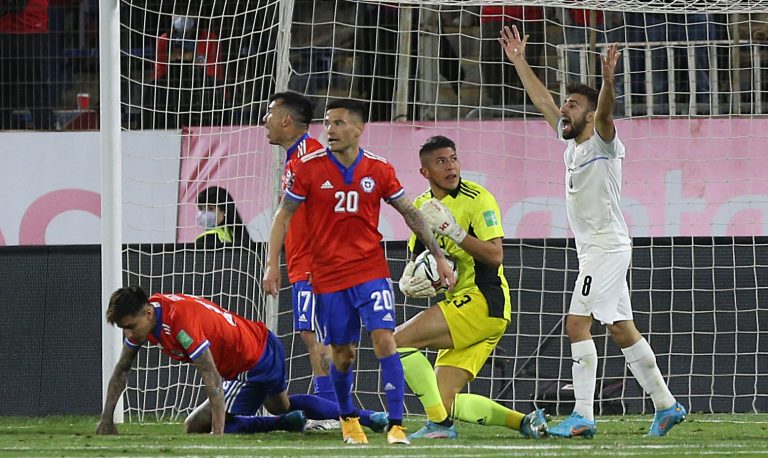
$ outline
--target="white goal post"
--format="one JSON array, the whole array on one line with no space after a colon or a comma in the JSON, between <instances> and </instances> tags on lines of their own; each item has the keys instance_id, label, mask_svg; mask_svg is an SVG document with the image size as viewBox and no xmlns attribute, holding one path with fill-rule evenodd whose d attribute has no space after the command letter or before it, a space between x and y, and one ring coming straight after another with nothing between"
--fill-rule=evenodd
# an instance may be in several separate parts
<instances>
[{"instance_id":1,"label":"white goal post","mask_svg":"<svg viewBox=\"0 0 768 458\"><path fill-rule=\"evenodd\" d=\"M463 177L484 184L499 200L505 232L505 267L513 298L513 321L493 355L469 389L524 412L538 404L563 414L570 404L560 388L570 379L570 362L562 323L577 271L575 252L564 212L562 146L525 94L511 64L505 63L496 39L501 24L517 24L528 36L529 62L560 103L568 82L600 83L599 54L607 42L619 42L623 55L617 74L616 125L626 148L622 204L635 245L629 278L638 329L648 338L674 394L696 412L740 412L768 410L768 216L765 147L768 143L768 104L763 94L768 88L768 1L599 0L437 1L254 0L242 2L148 0L119 0L119 25L102 9L102 27L117 27L102 33L102 136L120 129L179 138L178 167L178 201L156 201L169 217L124 223L147 233L141 241L122 239L117 230L124 207L141 210L128 194L104 201L114 218L104 231L105 254L122 245L121 265L104 262L103 287L107 298L117 279L155 291L201 294L246 317L267 321L285 343L291 392L308 392L312 374L304 345L292 331L290 297L285 288L276 303L268 302L260 287L266 232L281 193L282 151L269 145L260 123L269 95L287 89L305 94L316 103L315 120L320 121L328 99L347 97L364 101L370 109L362 146L392 161L410 197L427 187L418 170L418 147L429 135L445 135L457 142ZM124 398L127 419L177 418L190 412L205 396L194 370L166 359L156 347L142 350ZM252 241L237 248L204 249L194 244L202 229L195 224L198 195L212 185L228 190ZM594 328L600 356L598 406L602 413L647 412L651 406L625 367L622 356L600 328ZM357 364L355 390L359 403L372 410L383 407L376 360L365 337ZM384 209L380 226L394 280L403 272L407 229L394 210ZM116 357L114 330L105 325L103 375L108 380ZM400 322L415 314L426 304L407 301L397 292ZM115 166L129 154L106 142L105 156ZM104 46L119 34L119 62L109 62ZM416 399L410 395L405 402L409 413L423 413ZM152 168L157 158L136 156L131 161ZM324 142L321 123L313 123L311 133ZM118 78L119 90L105 89ZM173 240L160 237L174 228ZM137 179L124 170L122 180Z\"/></svg>"}]
</instances>

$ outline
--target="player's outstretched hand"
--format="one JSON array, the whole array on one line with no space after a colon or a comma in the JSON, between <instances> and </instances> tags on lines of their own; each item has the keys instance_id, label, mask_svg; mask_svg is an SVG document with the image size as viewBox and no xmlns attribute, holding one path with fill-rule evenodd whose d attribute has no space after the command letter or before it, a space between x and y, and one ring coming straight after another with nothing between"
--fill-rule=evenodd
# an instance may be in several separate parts
<instances>
[{"instance_id":1,"label":"player's outstretched hand","mask_svg":"<svg viewBox=\"0 0 768 458\"><path fill-rule=\"evenodd\" d=\"M521 59L524 59L524 54L526 45L529 35L526 35L521 39L520 33L514 24L511 29L506 25L500 32L500 36L498 40L502 47L509 61L514 64Z\"/></svg>"},{"instance_id":2,"label":"player's outstretched hand","mask_svg":"<svg viewBox=\"0 0 768 458\"><path fill-rule=\"evenodd\" d=\"M262 286L265 292L275 297L278 293L280 285L280 274L279 267L276 268L268 265L265 271L262 282Z\"/></svg>"},{"instance_id":3,"label":"player's outstretched hand","mask_svg":"<svg viewBox=\"0 0 768 458\"><path fill-rule=\"evenodd\" d=\"M424 203L421 208L421 213L430 225L433 231L441 235L448 237L458 245L463 241L467 234L466 230L460 226L448 208L437 199L433 198Z\"/></svg>"},{"instance_id":4,"label":"player's outstretched hand","mask_svg":"<svg viewBox=\"0 0 768 458\"><path fill-rule=\"evenodd\" d=\"M113 422L106 422L100 421L98 425L96 430L96 434L101 435L113 435L118 434L118 430Z\"/></svg>"},{"instance_id":5,"label":"player's outstretched hand","mask_svg":"<svg viewBox=\"0 0 768 458\"><path fill-rule=\"evenodd\" d=\"M446 285L449 292L453 290L456 280L454 272L452 268L444 257L436 258L437 265L437 269L440 275L441 281L442 284Z\"/></svg>"},{"instance_id":6,"label":"player's outstretched hand","mask_svg":"<svg viewBox=\"0 0 768 458\"><path fill-rule=\"evenodd\" d=\"M399 288L404 295L408 297L419 298L430 298L436 296L436 292L431 282L425 277L422 278L414 276L415 266L417 265L412 260L407 263L403 273L398 283Z\"/></svg>"},{"instance_id":7,"label":"player's outstretched hand","mask_svg":"<svg viewBox=\"0 0 768 458\"><path fill-rule=\"evenodd\" d=\"M603 80L614 82L615 70L622 53L618 50L618 42L608 46L605 54L601 54L602 72Z\"/></svg>"}]
</instances>

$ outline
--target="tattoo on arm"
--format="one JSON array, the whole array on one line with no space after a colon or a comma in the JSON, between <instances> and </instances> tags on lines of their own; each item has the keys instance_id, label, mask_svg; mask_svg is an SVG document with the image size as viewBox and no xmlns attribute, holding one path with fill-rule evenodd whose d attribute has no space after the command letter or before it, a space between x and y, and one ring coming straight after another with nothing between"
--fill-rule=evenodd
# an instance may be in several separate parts
<instances>
[{"instance_id":1,"label":"tattoo on arm","mask_svg":"<svg viewBox=\"0 0 768 458\"><path fill-rule=\"evenodd\" d=\"M127 377L132 365L132 363L138 351L124 345L120 356L116 364L108 384L107 392L105 396L104 405L102 413L102 421L111 422L114 414L114 410L125 389L127 382Z\"/></svg>"},{"instance_id":2,"label":"tattoo on arm","mask_svg":"<svg viewBox=\"0 0 768 458\"><path fill-rule=\"evenodd\" d=\"M225 405L222 378L217 369L209 347L193 362L205 385L211 410L211 431L219 434L223 432L225 416Z\"/></svg>"},{"instance_id":3,"label":"tattoo on arm","mask_svg":"<svg viewBox=\"0 0 768 458\"><path fill-rule=\"evenodd\" d=\"M439 245L434 235L430 226L421 214L405 196L391 201L391 204L403 217L409 228L415 233L417 237L429 251L436 255L441 252Z\"/></svg>"}]
</instances>

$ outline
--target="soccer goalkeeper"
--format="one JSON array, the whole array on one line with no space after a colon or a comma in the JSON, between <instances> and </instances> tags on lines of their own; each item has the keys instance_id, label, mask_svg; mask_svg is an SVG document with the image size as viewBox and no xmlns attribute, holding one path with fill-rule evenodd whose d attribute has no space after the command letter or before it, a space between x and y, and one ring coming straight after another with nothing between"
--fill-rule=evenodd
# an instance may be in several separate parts
<instances>
[{"instance_id":1,"label":"soccer goalkeeper","mask_svg":"<svg viewBox=\"0 0 768 458\"><path fill-rule=\"evenodd\" d=\"M406 381L414 393L418 394L428 416L427 425L410 435L410 439L429 438L457 438L452 418L478 424L505 426L519 431L525 437L541 437L548 425L541 409L526 415L507 408L483 396L460 392L477 374L501 338L511 319L511 305L508 286L503 271L502 228L499 207L493 195L479 184L461 178L455 142L443 136L433 136L420 147L421 174L429 181L429 189L415 200L414 204L430 224L442 248L457 263L458 277L455 288L444 300L420 313L395 329L395 339L404 369ZM415 262L409 261L399 283L401 291L408 297L435 297L435 290L428 279L414 275ZM421 348L440 349L433 369L426 357L420 352ZM425 249L413 235L409 242L409 249L416 255Z\"/></svg>"},{"instance_id":2,"label":"soccer goalkeeper","mask_svg":"<svg viewBox=\"0 0 768 458\"><path fill-rule=\"evenodd\" d=\"M285 361L284 349L279 339L261 322L251 321L223 309L214 303L199 297L182 294L155 294L150 297L139 287L122 287L112 294L106 315L107 321L123 329L125 337L123 350L110 379L102 415L97 430L97 434L117 434L113 419L114 409L125 388L128 373L139 350L145 341L155 344L172 359L194 364L205 385L208 399L194 410L185 420L185 430L190 433L250 433L280 430L304 432L306 418L321 420L339 418L338 404L313 395L288 395L286 390ZM255 416L262 405L270 412L279 416Z\"/></svg>"}]
</instances>

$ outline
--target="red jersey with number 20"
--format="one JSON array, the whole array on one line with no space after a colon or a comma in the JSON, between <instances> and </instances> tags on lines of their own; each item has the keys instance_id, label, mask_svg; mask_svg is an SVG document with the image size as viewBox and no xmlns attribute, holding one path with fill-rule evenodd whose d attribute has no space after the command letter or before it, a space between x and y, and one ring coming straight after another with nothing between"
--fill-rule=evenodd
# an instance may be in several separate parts
<instances>
[{"instance_id":1,"label":"red jersey with number 20","mask_svg":"<svg viewBox=\"0 0 768 458\"><path fill-rule=\"evenodd\" d=\"M345 167L328 151L312 153L300 158L295 169L293 179L286 190L286 197L305 203L308 221L312 223L311 268L313 289L315 293L327 293L339 291L379 278L390 278L389 269L380 242L382 237L378 230L381 200L389 202L403 196L404 191L391 164L381 157L360 149L357 159L349 168Z\"/></svg>"},{"instance_id":2,"label":"red jersey with number 20","mask_svg":"<svg viewBox=\"0 0 768 458\"><path fill-rule=\"evenodd\" d=\"M313 234L309 226L304 206L300 206L294 214L286 236L285 247L288 270L288 276L291 283L308 280L311 264L310 246ZM317 140L306 134L287 150L286 161L283 178L283 185L284 189L291 183L295 168L300 159L307 154L319 151L324 151L324 146Z\"/></svg>"},{"instance_id":3,"label":"red jersey with number 20","mask_svg":"<svg viewBox=\"0 0 768 458\"><path fill-rule=\"evenodd\" d=\"M148 335L147 340L158 347L172 359L188 363L192 362L203 353L209 347L219 373L226 380L234 379L238 374L249 370L257 364L263 354L268 335L268 331L264 323L251 321L223 309L214 303L199 297L181 294L153 294L148 301L154 306L157 322L155 329ZM135 342L126 337L125 345L138 350L144 342Z\"/></svg>"}]
</instances>

